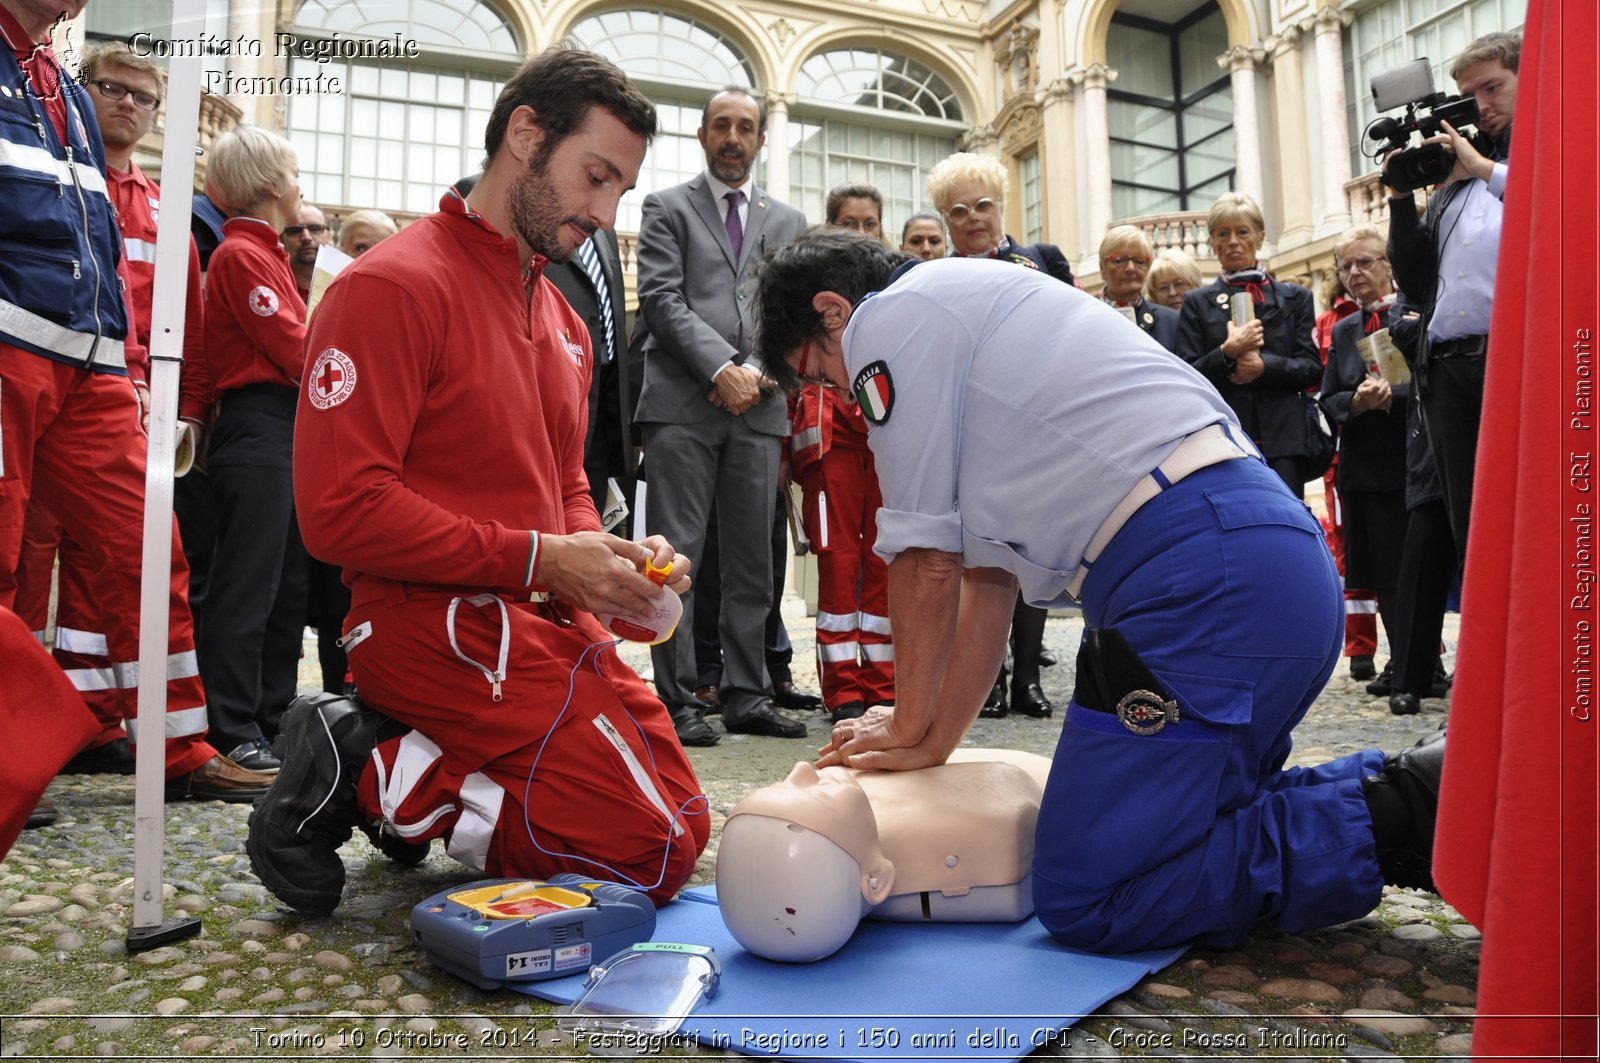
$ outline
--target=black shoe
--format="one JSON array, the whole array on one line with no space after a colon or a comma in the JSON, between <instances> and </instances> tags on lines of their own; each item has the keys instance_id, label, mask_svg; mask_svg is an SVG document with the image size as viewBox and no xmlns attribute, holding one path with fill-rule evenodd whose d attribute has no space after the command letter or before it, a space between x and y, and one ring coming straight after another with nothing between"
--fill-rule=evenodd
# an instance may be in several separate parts
<instances>
[{"instance_id":1,"label":"black shoe","mask_svg":"<svg viewBox=\"0 0 1600 1063\"><path fill-rule=\"evenodd\" d=\"M358 825L370 842L392 861L406 867L414 867L426 860L431 850L431 840L412 842L390 832L388 824L371 822L364 819Z\"/></svg>"},{"instance_id":2,"label":"black shoe","mask_svg":"<svg viewBox=\"0 0 1600 1063\"><path fill-rule=\"evenodd\" d=\"M752 711L736 719L729 718L729 710L725 705L723 725L729 733L758 735L767 737L794 738L804 737L808 731L804 723L787 718L778 712L771 703L762 702Z\"/></svg>"},{"instance_id":3,"label":"black shoe","mask_svg":"<svg viewBox=\"0 0 1600 1063\"><path fill-rule=\"evenodd\" d=\"M1000 719L1008 715L1008 704L1005 672L1003 670L991 690L979 714L980 718L993 719Z\"/></svg>"},{"instance_id":4,"label":"black shoe","mask_svg":"<svg viewBox=\"0 0 1600 1063\"><path fill-rule=\"evenodd\" d=\"M109 774L130 775L135 773L135 759L128 741L124 738L118 738L107 743L82 750L65 764L59 774Z\"/></svg>"},{"instance_id":5,"label":"black shoe","mask_svg":"<svg viewBox=\"0 0 1600 1063\"><path fill-rule=\"evenodd\" d=\"M46 798L41 795L34 809L30 814L23 829L34 829L48 826L56 822L58 818L58 812L54 805Z\"/></svg>"},{"instance_id":6,"label":"black shoe","mask_svg":"<svg viewBox=\"0 0 1600 1063\"><path fill-rule=\"evenodd\" d=\"M1053 716L1053 704L1044 694L1039 684L1030 684L1020 691L1013 690L1011 697L1011 710L1033 718L1043 718Z\"/></svg>"},{"instance_id":7,"label":"black shoe","mask_svg":"<svg viewBox=\"0 0 1600 1063\"><path fill-rule=\"evenodd\" d=\"M864 703L860 701L850 701L840 705L829 712L831 723L836 724L843 721L863 717L866 711Z\"/></svg>"},{"instance_id":8,"label":"black shoe","mask_svg":"<svg viewBox=\"0 0 1600 1063\"><path fill-rule=\"evenodd\" d=\"M799 690L790 680L774 684L772 701L782 708L792 710L820 710L823 706L822 697Z\"/></svg>"},{"instance_id":9,"label":"black shoe","mask_svg":"<svg viewBox=\"0 0 1600 1063\"><path fill-rule=\"evenodd\" d=\"M1420 699L1414 694L1401 692L1393 694L1389 697L1389 711L1394 715L1412 715L1420 713Z\"/></svg>"},{"instance_id":10,"label":"black shoe","mask_svg":"<svg viewBox=\"0 0 1600 1063\"><path fill-rule=\"evenodd\" d=\"M1453 683L1453 677L1447 674L1441 661L1436 661L1429 693L1432 698L1444 698L1450 693Z\"/></svg>"},{"instance_id":11,"label":"black shoe","mask_svg":"<svg viewBox=\"0 0 1600 1063\"><path fill-rule=\"evenodd\" d=\"M1359 681L1366 681L1374 679L1377 673L1372 655L1356 655L1349 658L1349 674L1352 680Z\"/></svg>"},{"instance_id":12,"label":"black shoe","mask_svg":"<svg viewBox=\"0 0 1600 1063\"><path fill-rule=\"evenodd\" d=\"M1431 875L1434 830L1445 749L1445 731L1439 730L1431 733L1402 752L1388 758L1380 772L1362 779L1362 787L1372 820L1379 864L1385 881L1398 886L1435 890Z\"/></svg>"},{"instance_id":13,"label":"black shoe","mask_svg":"<svg viewBox=\"0 0 1600 1063\"><path fill-rule=\"evenodd\" d=\"M357 787L364 763L378 743L382 717L351 699L325 692L295 699L285 712L275 750L284 765L250 815L247 849L253 871L274 895L299 912L325 916L340 904L346 869L337 850L365 820L357 804Z\"/></svg>"},{"instance_id":14,"label":"black shoe","mask_svg":"<svg viewBox=\"0 0 1600 1063\"><path fill-rule=\"evenodd\" d=\"M247 770L269 775L277 773L281 767L281 761L273 754L270 741L263 737L244 742L227 754L228 758Z\"/></svg>"},{"instance_id":15,"label":"black shoe","mask_svg":"<svg viewBox=\"0 0 1600 1063\"><path fill-rule=\"evenodd\" d=\"M1058 662L1057 658L1051 650L1047 648L1041 648L1038 653L1037 658L1038 663L1041 668L1046 668L1055 666Z\"/></svg>"},{"instance_id":16,"label":"black shoe","mask_svg":"<svg viewBox=\"0 0 1600 1063\"><path fill-rule=\"evenodd\" d=\"M671 712L671 719L680 744L686 747L709 747L717 744L720 737L706 722L700 708L696 706L681 706Z\"/></svg>"},{"instance_id":17,"label":"black shoe","mask_svg":"<svg viewBox=\"0 0 1600 1063\"><path fill-rule=\"evenodd\" d=\"M1385 667L1375 680L1367 685L1365 689L1369 695L1376 697L1387 697L1393 693L1392 685L1393 673L1392 661L1386 663Z\"/></svg>"}]
</instances>

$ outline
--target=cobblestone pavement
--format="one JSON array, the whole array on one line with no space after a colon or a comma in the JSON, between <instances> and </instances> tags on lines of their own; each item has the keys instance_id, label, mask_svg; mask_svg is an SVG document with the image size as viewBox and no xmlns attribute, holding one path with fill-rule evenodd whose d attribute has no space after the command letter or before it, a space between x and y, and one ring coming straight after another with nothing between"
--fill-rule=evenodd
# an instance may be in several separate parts
<instances>
[{"instance_id":1,"label":"cobblestone pavement","mask_svg":"<svg viewBox=\"0 0 1600 1063\"><path fill-rule=\"evenodd\" d=\"M189 1054L249 1058L523 1058L584 1053L558 1039L549 1007L514 993L478 991L430 966L410 944L407 917L415 901L475 875L439 851L414 871L391 865L359 835L343 850L350 880L342 907L329 919L306 919L280 907L252 874L242 846L248 807L184 802L167 810L166 912L199 914L205 932L186 942L131 956L123 946L132 906L132 780L108 775L59 778L49 792L62 814L54 827L25 832L0 869L0 1055L15 1058L102 1057L146 1060ZM1260 931L1235 950L1196 948L1033 1054L1037 1058L1247 1055L1262 1058L1436 1058L1468 1055L1480 947L1477 932L1438 897L1417 891L1389 890L1376 911L1355 922L1298 937ZM1396 750L1439 724L1446 704L1426 701L1421 717L1394 718L1340 668L1298 732L1294 763L1314 764L1366 747ZM718 747L690 750L713 809L713 846L698 867L696 882L712 880L716 834L729 808L748 790L777 779L821 742L823 717L811 716L812 742L726 736ZM979 720L968 744L1052 752L1062 724L1054 719ZM1063 707L1072 684L1072 663L1081 621L1052 617L1046 640L1062 663L1045 672L1045 692ZM816 690L809 621L794 620L797 682ZM314 648L302 683L315 689ZM624 656L641 669L648 655L630 648Z\"/></svg>"}]
</instances>

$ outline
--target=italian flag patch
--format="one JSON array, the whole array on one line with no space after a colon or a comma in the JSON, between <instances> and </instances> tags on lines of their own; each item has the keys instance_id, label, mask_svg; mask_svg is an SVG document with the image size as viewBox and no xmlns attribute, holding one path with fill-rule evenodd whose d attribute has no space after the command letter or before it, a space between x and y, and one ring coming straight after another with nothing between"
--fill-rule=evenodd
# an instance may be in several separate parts
<instances>
[{"instance_id":1,"label":"italian flag patch","mask_svg":"<svg viewBox=\"0 0 1600 1063\"><path fill-rule=\"evenodd\" d=\"M856 399L864 417L871 425L882 425L889 419L894 401L894 387L886 363L880 359L870 364L858 373L854 380L853 389Z\"/></svg>"}]
</instances>

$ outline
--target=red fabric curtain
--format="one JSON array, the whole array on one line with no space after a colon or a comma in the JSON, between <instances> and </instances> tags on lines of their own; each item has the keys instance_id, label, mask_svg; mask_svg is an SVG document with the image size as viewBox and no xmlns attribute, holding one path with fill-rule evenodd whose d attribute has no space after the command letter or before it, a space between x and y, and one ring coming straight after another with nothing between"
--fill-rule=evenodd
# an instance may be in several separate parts
<instances>
[{"instance_id":1,"label":"red fabric curtain","mask_svg":"<svg viewBox=\"0 0 1600 1063\"><path fill-rule=\"evenodd\" d=\"M1596 1058L1597 996L1597 748L1600 742L1600 488L1600 371L1597 285L1600 68L1595 0L1530 0L1519 78L1467 563L1457 672L1435 852L1435 879L1442 895L1484 932L1473 1050L1475 1057Z\"/></svg>"}]
</instances>

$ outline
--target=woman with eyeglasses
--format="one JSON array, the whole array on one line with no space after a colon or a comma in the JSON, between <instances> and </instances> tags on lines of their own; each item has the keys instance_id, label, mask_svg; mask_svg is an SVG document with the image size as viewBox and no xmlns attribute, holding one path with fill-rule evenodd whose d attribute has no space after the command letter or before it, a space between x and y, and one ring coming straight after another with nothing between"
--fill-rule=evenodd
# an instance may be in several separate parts
<instances>
[{"instance_id":1,"label":"woman with eyeglasses","mask_svg":"<svg viewBox=\"0 0 1600 1063\"><path fill-rule=\"evenodd\" d=\"M1322 366L1312 336L1314 313L1311 293L1298 285L1273 279L1257 257L1266 232L1261 209L1254 199L1243 193L1224 193L1211 207L1207 220L1210 243L1222 272L1212 284L1186 293L1179 316L1177 353L1213 382L1268 461L1296 497L1303 497L1305 482L1320 471L1310 464L1316 445L1302 392L1321 383Z\"/></svg>"},{"instance_id":2,"label":"woman with eyeglasses","mask_svg":"<svg viewBox=\"0 0 1600 1063\"><path fill-rule=\"evenodd\" d=\"M1153 248L1149 238L1142 229L1131 225L1117 225L1108 230L1099 248L1099 266L1103 284L1100 297L1169 351L1175 350L1178 312L1144 298L1145 279L1153 260Z\"/></svg>"},{"instance_id":3,"label":"woman with eyeglasses","mask_svg":"<svg viewBox=\"0 0 1600 1063\"><path fill-rule=\"evenodd\" d=\"M1385 378L1374 344L1388 340L1388 312L1394 300L1394 285L1385 253L1386 235L1371 225L1350 229L1334 243L1335 264L1345 289L1360 309L1335 324L1321 391L1325 406L1342 429L1336 482L1343 516L1346 585L1372 589L1392 652L1399 647L1397 591L1407 520L1405 499L1407 417L1411 381ZM1368 689L1377 697L1391 694L1393 668L1388 665ZM1417 711L1415 698L1408 711Z\"/></svg>"},{"instance_id":4,"label":"woman with eyeglasses","mask_svg":"<svg viewBox=\"0 0 1600 1063\"><path fill-rule=\"evenodd\" d=\"M816 652L824 706L833 723L858 718L869 708L894 702L894 662L888 614L886 564L872 552L877 533L876 514L882 503L862 412L838 388L811 374L809 366L801 372L801 386L791 400L792 435L788 442L788 457L793 477L802 488L804 522L818 565ZM881 192L870 183L848 182L831 189L825 201L826 224L883 239Z\"/></svg>"},{"instance_id":5,"label":"woman with eyeglasses","mask_svg":"<svg viewBox=\"0 0 1600 1063\"><path fill-rule=\"evenodd\" d=\"M1003 231L1003 205L1009 182L1005 165L994 156L962 152L949 156L934 166L927 179L928 197L947 223L953 255L961 257L988 258L1042 271L1070 285L1077 285L1066 259L1058 246L1042 242L1023 246ZM1001 718L1013 710L1032 717L1050 717L1054 705L1044 694L1039 678L1046 611L1026 604L1019 594L1014 611L1011 632L1012 663L1010 673L1003 664L981 713L986 718Z\"/></svg>"}]
</instances>

